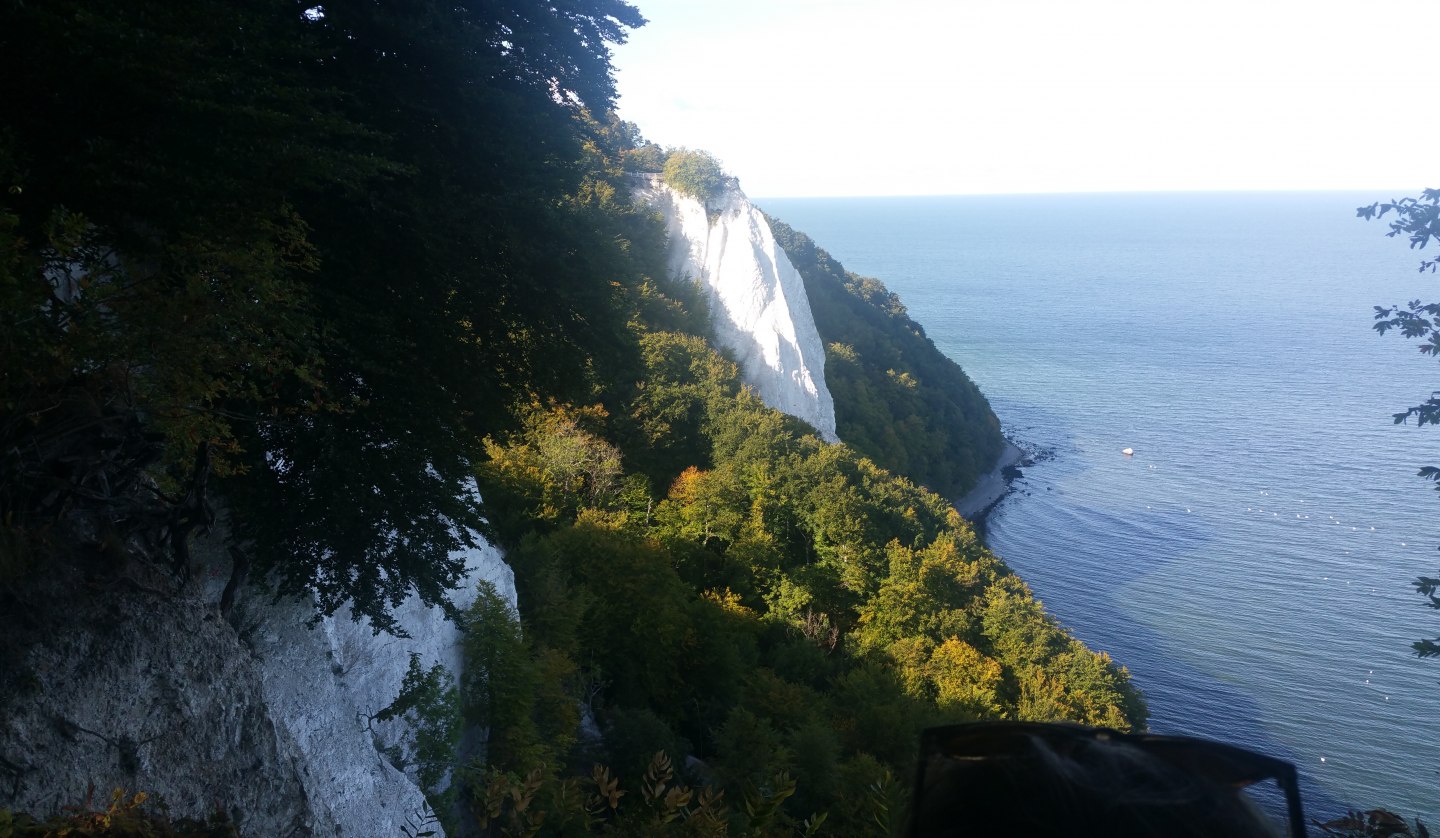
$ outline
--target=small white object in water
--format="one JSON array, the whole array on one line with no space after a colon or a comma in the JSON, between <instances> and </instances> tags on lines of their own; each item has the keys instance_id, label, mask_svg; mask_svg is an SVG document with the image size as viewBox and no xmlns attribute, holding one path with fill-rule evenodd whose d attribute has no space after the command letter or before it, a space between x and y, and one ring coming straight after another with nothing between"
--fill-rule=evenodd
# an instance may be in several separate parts
<instances>
[{"instance_id":1,"label":"small white object in water","mask_svg":"<svg viewBox=\"0 0 1440 838\"><path fill-rule=\"evenodd\" d=\"M1322 763L1326 762L1326 758L1322 756L1320 759L1320 760Z\"/></svg>"},{"instance_id":2,"label":"small white object in water","mask_svg":"<svg viewBox=\"0 0 1440 838\"><path fill-rule=\"evenodd\" d=\"M1134 454L1134 450L1128 447L1124 449L1123 448L1121 453L1126 456L1131 456Z\"/></svg>"}]
</instances>

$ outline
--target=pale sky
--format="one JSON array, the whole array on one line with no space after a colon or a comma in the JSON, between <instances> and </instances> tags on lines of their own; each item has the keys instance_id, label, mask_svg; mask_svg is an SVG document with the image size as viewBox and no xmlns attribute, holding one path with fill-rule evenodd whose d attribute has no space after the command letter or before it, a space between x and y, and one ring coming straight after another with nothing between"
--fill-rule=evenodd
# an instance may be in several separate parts
<instances>
[{"instance_id":1,"label":"pale sky","mask_svg":"<svg viewBox=\"0 0 1440 838\"><path fill-rule=\"evenodd\" d=\"M1164 190L1381 189L1411 193L1440 184L1440 76L1432 56L1440 25L1440 0L1187 0L886 0L631 0L651 22L614 50L622 115L660 144L703 148L716 154L752 197Z\"/></svg>"}]
</instances>

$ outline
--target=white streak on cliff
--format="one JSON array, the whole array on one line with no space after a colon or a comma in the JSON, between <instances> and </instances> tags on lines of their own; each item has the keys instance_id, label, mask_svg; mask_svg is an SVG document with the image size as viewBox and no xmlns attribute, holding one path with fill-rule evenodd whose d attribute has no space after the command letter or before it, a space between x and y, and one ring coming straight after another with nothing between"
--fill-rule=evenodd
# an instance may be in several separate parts
<instances>
[{"instance_id":1,"label":"white streak on cliff","mask_svg":"<svg viewBox=\"0 0 1440 838\"><path fill-rule=\"evenodd\" d=\"M398 835L403 824L414 830L425 800L413 772L401 773L381 754L381 748L401 743L408 726L400 720L382 724L367 720L396 699L413 651L427 670L438 662L458 681L462 670L461 633L439 607L427 606L413 594L391 612L409 638L374 633L368 620L353 621L348 607L323 620L317 630L304 627L314 608L303 600L254 603L256 628L250 642L259 660L266 700L281 734L281 751L288 751L301 772L318 834L357 835ZM463 611L475 601L478 580L488 579L512 606L516 602L513 575L496 548L482 542L481 548L465 551L466 576L448 596Z\"/></svg>"},{"instance_id":2,"label":"white streak on cliff","mask_svg":"<svg viewBox=\"0 0 1440 838\"><path fill-rule=\"evenodd\" d=\"M815 427L826 441L837 441L833 400L823 378L824 352L800 275L777 244L764 216L733 183L707 204L677 192L655 176L640 176L636 195L664 215L669 241L668 268L673 279L698 281L707 290L718 343L735 354L745 380L767 405L801 419Z\"/></svg>"},{"instance_id":3,"label":"white streak on cliff","mask_svg":"<svg viewBox=\"0 0 1440 838\"><path fill-rule=\"evenodd\" d=\"M395 700L414 651L427 669L438 662L461 677L461 633L442 611L411 596L392 612L409 638L373 633L369 623L352 621L345 609L307 629L317 610L310 598L273 599L263 590L249 590L237 603L232 628L215 608L230 567L223 524L191 546L198 583L175 595L138 583L98 588L65 562L32 586L28 601L44 604L33 615L5 614L0 626L18 653L18 673L31 673L34 689L0 690L0 756L18 766L0 784L0 806L46 815L85 799L88 787L142 789L163 797L174 816L205 818L220 803L234 816L243 838L393 836L440 828L421 825L426 802L413 771L398 770L383 751L407 734L404 720L370 725L366 719ZM466 576L448 596L462 610L472 604L481 578L514 607L514 578L497 548L484 543L456 555L465 561ZM145 564L134 561L126 571L149 581Z\"/></svg>"}]
</instances>

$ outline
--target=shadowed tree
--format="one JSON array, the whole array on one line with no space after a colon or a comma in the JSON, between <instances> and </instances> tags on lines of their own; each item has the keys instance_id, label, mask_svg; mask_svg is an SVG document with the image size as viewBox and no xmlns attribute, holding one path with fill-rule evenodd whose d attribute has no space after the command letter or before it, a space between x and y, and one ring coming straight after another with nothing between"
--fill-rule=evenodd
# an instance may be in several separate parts
<instances>
[{"instance_id":1,"label":"shadowed tree","mask_svg":"<svg viewBox=\"0 0 1440 838\"><path fill-rule=\"evenodd\" d=\"M48 437L62 414L50 405L75 402L131 411L172 450L166 462L183 464L200 440L215 442L217 482L232 504L236 545L287 592L314 594L327 613L350 599L357 613L388 627L388 607L413 592L438 603L464 570L451 556L482 524L470 479L484 433L511 420L510 405L537 392L564 395L585 384L590 358L623 351L623 318L613 317L615 289L590 266L618 247L567 200L582 185L585 111L607 112L615 96L608 49L644 20L621 0L381 4L205 1L180 6L145 0L102 12L78 0L0 8L0 172L5 178L0 234L7 343L23 367L6 373L0 432Z\"/></svg>"}]
</instances>

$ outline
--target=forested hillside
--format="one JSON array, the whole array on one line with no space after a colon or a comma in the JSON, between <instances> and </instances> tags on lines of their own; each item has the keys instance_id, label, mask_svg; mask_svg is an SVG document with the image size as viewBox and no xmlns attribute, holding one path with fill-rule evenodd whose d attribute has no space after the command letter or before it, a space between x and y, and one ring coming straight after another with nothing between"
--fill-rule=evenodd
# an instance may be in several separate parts
<instances>
[{"instance_id":1,"label":"forested hillside","mask_svg":"<svg viewBox=\"0 0 1440 838\"><path fill-rule=\"evenodd\" d=\"M607 732L601 752L622 777L639 778L657 749L700 758L685 782L714 784L735 799L755 803L795 794L769 824L785 835L808 815L825 814L836 835L882 834L899 825L918 730L933 723L988 718L1067 719L1122 728L1143 726L1146 709L1122 669L1064 633L943 498L887 473L845 445L826 445L794 420L765 407L740 385L735 367L695 335L651 329L640 337L647 368L617 416L596 408L534 407L521 431L489 440L481 485L515 569L524 633L511 634L504 681L537 685L535 693L475 706L492 729L492 758L522 774L565 764L578 740L577 694ZM652 493L628 471L629 452L608 442L638 431L672 481ZM540 807L560 807L558 786L547 786ZM751 823L742 810L731 813L736 826Z\"/></svg>"},{"instance_id":2,"label":"forested hillside","mask_svg":"<svg viewBox=\"0 0 1440 838\"><path fill-rule=\"evenodd\" d=\"M895 299L869 286L815 294L816 319L835 345L832 378L855 446L824 444L799 422L763 406L709 341L707 314L693 288L664 277L662 229L648 207L632 204L625 169L655 155L634 127L615 121L608 49L643 19L623 1L460 3L129 2L114 6L59 0L0 8L0 354L0 602L24 610L27 581L84 552L100 575L131 562L168 562L179 586L189 573L186 536L213 519L207 497L229 510L236 587L310 595L325 614L346 602L384 628L390 608L411 593L442 603L461 571L450 550L485 533L507 548L519 592L519 620L490 595L468 616L468 669L453 691L432 677L427 700L399 707L430 727L429 752L443 770L455 760L459 717L488 728L489 765L463 765L444 817L524 826L544 811L553 835L598 828L678 813L665 829L718 834L752 827L783 835L822 812L832 835L855 835L898 820L918 728L938 721L1001 717L1144 726L1145 708L1123 669L1066 635L941 497L879 467L866 454L940 490L960 489L1000 445L993 417L959 372L935 365ZM897 393L868 393L845 363L893 368ZM857 282L815 250L806 284ZM641 789L641 778L657 750L668 752L676 773ZM609 775L566 780L603 760L632 794L623 808ZM712 792L666 796L680 782Z\"/></svg>"},{"instance_id":3,"label":"forested hillside","mask_svg":"<svg viewBox=\"0 0 1440 838\"><path fill-rule=\"evenodd\" d=\"M927 337L922 326L909 317L901 300L878 280L852 274L806 235L771 217L775 237L803 278L817 326L826 344L826 378L836 403L837 431L844 441L886 468L952 498L964 494L995 461L1005 444L998 422L984 396L959 366L941 353Z\"/></svg>"}]
</instances>

